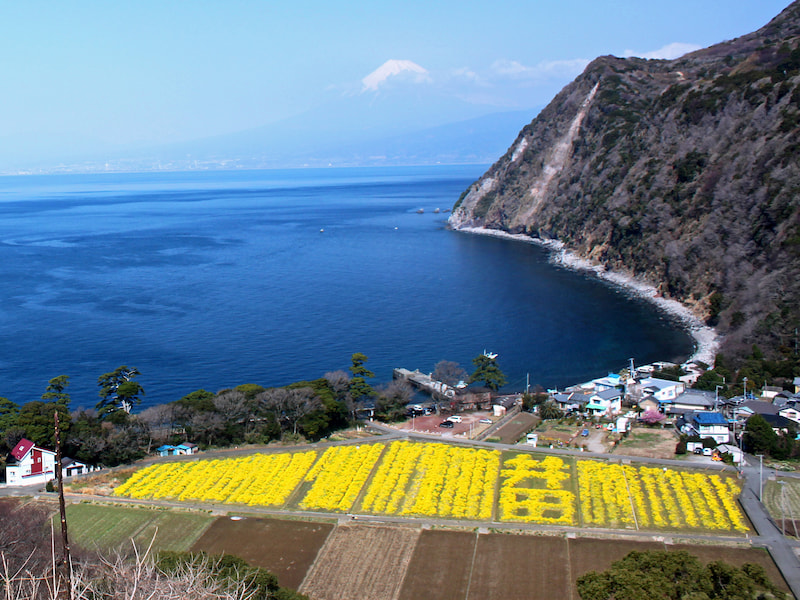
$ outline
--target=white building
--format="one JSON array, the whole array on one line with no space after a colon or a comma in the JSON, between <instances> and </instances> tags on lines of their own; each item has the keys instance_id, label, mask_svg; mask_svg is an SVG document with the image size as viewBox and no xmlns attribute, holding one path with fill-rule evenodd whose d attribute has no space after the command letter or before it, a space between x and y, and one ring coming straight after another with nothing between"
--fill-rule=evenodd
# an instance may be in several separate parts
<instances>
[{"instance_id":1,"label":"white building","mask_svg":"<svg viewBox=\"0 0 800 600\"><path fill-rule=\"evenodd\" d=\"M597 416L601 416L605 415L609 416L617 414L621 411L621 404L622 394L618 389L610 388L590 395L590 402L586 405L586 410L591 414Z\"/></svg>"},{"instance_id":2,"label":"white building","mask_svg":"<svg viewBox=\"0 0 800 600\"><path fill-rule=\"evenodd\" d=\"M685 383L681 381L673 381L660 379L652 377L648 377L640 381L643 397L651 396L660 403L671 403L681 394L685 391L686 387Z\"/></svg>"},{"instance_id":3,"label":"white building","mask_svg":"<svg viewBox=\"0 0 800 600\"><path fill-rule=\"evenodd\" d=\"M46 449L38 447L30 440L22 439L11 452L6 468L6 485L15 485L43 484L56 478L56 453ZM89 466L73 459L62 458L62 476L68 477L85 473L91 470Z\"/></svg>"},{"instance_id":4,"label":"white building","mask_svg":"<svg viewBox=\"0 0 800 600\"><path fill-rule=\"evenodd\" d=\"M693 428L702 439L712 438L718 443L728 443L730 440L730 433L726 419L721 414L714 412L696 412L692 418L691 424Z\"/></svg>"}]
</instances>

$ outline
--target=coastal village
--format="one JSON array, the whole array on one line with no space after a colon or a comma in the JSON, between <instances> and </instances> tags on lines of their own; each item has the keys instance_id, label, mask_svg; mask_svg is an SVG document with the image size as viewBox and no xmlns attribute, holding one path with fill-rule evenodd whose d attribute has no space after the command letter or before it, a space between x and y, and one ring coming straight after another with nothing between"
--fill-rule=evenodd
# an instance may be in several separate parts
<instances>
[{"instance_id":1,"label":"coastal village","mask_svg":"<svg viewBox=\"0 0 800 600\"><path fill-rule=\"evenodd\" d=\"M396 369L393 376L407 381L420 391L430 395L430 400L409 406L408 418L399 428L451 437L562 448L570 447L601 453L611 452L636 428L656 429L665 432L664 438L671 450L664 458L675 452L690 453L715 461L727 460L738 465L742 458L742 441L748 418L757 414L764 418L778 435L800 427L800 378L796 378L794 392L765 385L757 397L753 391L727 398L720 394L721 385L714 392L692 389L693 385L704 371L701 365L691 362L680 365L667 362L657 363L626 369L584 382L537 394L540 400L526 412L522 394L492 394L489 390L447 385L417 370ZM538 413L545 402L557 408L558 426L550 426ZM658 376L663 370L678 370L687 373L669 380ZM682 438L689 440L683 449L679 444Z\"/></svg>"}]
</instances>

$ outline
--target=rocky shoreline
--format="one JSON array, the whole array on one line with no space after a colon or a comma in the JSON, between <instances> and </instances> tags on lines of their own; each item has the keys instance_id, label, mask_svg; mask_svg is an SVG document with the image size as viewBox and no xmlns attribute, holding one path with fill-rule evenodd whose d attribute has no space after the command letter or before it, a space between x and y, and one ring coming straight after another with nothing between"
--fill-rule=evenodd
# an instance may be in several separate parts
<instances>
[{"instance_id":1,"label":"rocky shoreline","mask_svg":"<svg viewBox=\"0 0 800 600\"><path fill-rule=\"evenodd\" d=\"M713 366L720 343L720 336L714 329L706 325L684 305L677 301L665 298L659 294L654 286L633 277L620 273L606 270L603 266L595 264L566 249L562 243L556 240L542 240L523 234L513 234L503 231L480 227L462 227L454 230L461 232L482 235L486 235L528 243L544 247L551 251L551 261L555 264L571 269L590 272L601 278L627 290L639 297L651 302L666 313L678 319L684 326L695 342L695 350L686 362L697 361Z\"/></svg>"}]
</instances>

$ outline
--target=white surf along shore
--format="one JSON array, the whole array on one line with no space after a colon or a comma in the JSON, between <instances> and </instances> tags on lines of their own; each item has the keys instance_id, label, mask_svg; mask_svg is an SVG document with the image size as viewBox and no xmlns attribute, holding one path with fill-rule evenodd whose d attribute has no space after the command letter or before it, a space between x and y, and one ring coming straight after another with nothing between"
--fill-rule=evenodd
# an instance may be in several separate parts
<instances>
[{"instance_id":1,"label":"white surf along shore","mask_svg":"<svg viewBox=\"0 0 800 600\"><path fill-rule=\"evenodd\" d=\"M595 264L565 249L562 242L537 239L524 234L512 234L502 231L480 227L463 227L455 231L496 237L529 243L547 248L551 251L551 260L556 264L572 269L591 272L598 277L628 290L634 294L654 304L663 311L676 318L682 323L694 340L695 346L693 353L686 362L698 361L713 366L720 342L720 337L714 329L704 324L684 305L677 301L662 297L653 286L635 278L619 273L606 270L603 266Z\"/></svg>"}]
</instances>

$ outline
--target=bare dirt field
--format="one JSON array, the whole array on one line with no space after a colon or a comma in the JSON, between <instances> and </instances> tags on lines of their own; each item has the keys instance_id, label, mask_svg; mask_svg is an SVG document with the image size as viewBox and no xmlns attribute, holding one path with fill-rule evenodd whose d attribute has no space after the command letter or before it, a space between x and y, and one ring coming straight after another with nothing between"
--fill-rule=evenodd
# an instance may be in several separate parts
<instances>
[{"instance_id":1,"label":"bare dirt field","mask_svg":"<svg viewBox=\"0 0 800 600\"><path fill-rule=\"evenodd\" d=\"M392 600L397 597L420 533L419 529L370 525L341 525L332 533L309 572L299 591L317 600Z\"/></svg>"},{"instance_id":2,"label":"bare dirt field","mask_svg":"<svg viewBox=\"0 0 800 600\"><path fill-rule=\"evenodd\" d=\"M240 520L235 520L225 517L216 520L192 547L194 551L204 551L212 554L225 553L233 554L246 560L250 564L268 569L278 577L280 585L296 589L300 586L315 558L334 527L334 524L274 519L244 518Z\"/></svg>"},{"instance_id":3,"label":"bare dirt field","mask_svg":"<svg viewBox=\"0 0 800 600\"><path fill-rule=\"evenodd\" d=\"M501 534L487 534L479 537L470 586L468 600L507 600L511 599L548 600L555 598L565 598L565 593L570 587L569 557L565 538Z\"/></svg>"},{"instance_id":4,"label":"bare dirt field","mask_svg":"<svg viewBox=\"0 0 800 600\"><path fill-rule=\"evenodd\" d=\"M438 530L423 530L420 536L408 567L398 600L465 600L468 589L477 534L470 532Z\"/></svg>"},{"instance_id":5,"label":"bare dirt field","mask_svg":"<svg viewBox=\"0 0 800 600\"><path fill-rule=\"evenodd\" d=\"M634 427L630 433L621 441L613 452L627 455L660 458L675 458L675 448L678 440L672 430L641 427Z\"/></svg>"},{"instance_id":6,"label":"bare dirt field","mask_svg":"<svg viewBox=\"0 0 800 600\"><path fill-rule=\"evenodd\" d=\"M499 428L492 436L499 438L500 442L506 444L515 444L524 435L529 431L534 428L540 419L533 414L525 412L521 412L510 419Z\"/></svg>"}]
</instances>

